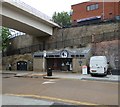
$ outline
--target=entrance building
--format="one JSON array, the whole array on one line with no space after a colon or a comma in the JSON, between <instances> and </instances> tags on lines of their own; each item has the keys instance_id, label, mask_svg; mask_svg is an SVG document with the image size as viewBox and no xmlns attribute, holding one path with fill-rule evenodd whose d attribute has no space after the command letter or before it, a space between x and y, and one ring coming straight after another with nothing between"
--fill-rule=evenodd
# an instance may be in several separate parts
<instances>
[{"instance_id":1,"label":"entrance building","mask_svg":"<svg viewBox=\"0 0 120 107\"><path fill-rule=\"evenodd\" d=\"M54 71L62 71L77 72L81 72L82 67L83 65L87 65L88 63L89 58L91 54L91 48L89 47L85 48L81 48L71 49L55 50L49 51L45 51L45 53L43 52L38 52L34 53L33 58L34 56L33 65L33 70L36 71L45 71L49 68L50 68Z\"/></svg>"}]
</instances>

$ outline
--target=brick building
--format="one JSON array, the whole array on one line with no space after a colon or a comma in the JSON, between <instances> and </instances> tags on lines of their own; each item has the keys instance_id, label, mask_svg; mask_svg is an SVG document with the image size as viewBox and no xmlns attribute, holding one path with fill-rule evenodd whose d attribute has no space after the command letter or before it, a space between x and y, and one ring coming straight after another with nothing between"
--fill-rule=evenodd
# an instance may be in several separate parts
<instances>
[{"instance_id":1,"label":"brick building","mask_svg":"<svg viewBox=\"0 0 120 107\"><path fill-rule=\"evenodd\" d=\"M78 22L78 23L80 22L94 19L107 20L117 19L120 20L120 1L118 2L85 2L77 4L71 6L72 11L73 10L71 18L72 22Z\"/></svg>"}]
</instances>

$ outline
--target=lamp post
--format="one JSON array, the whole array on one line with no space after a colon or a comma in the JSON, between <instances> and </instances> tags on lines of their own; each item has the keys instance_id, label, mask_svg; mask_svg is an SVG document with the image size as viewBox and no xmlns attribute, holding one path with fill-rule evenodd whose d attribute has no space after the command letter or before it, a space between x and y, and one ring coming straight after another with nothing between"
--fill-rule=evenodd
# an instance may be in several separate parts
<instances>
[{"instance_id":1,"label":"lamp post","mask_svg":"<svg viewBox=\"0 0 120 107\"><path fill-rule=\"evenodd\" d=\"M45 71L45 63L46 51L43 51L43 71Z\"/></svg>"}]
</instances>

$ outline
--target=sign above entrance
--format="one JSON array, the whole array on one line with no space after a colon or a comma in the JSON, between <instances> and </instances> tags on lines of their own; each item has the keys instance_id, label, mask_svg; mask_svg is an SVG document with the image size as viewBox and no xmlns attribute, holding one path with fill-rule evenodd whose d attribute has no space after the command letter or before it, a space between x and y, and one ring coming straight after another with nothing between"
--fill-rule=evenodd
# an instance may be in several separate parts
<instances>
[{"instance_id":1,"label":"sign above entrance","mask_svg":"<svg viewBox=\"0 0 120 107\"><path fill-rule=\"evenodd\" d=\"M58 50L47 51L37 52L34 53L33 57L37 57L44 58L42 57L47 58L85 58L88 54L89 56L90 51L91 53L91 48L79 48L77 49L72 49Z\"/></svg>"},{"instance_id":2,"label":"sign above entrance","mask_svg":"<svg viewBox=\"0 0 120 107\"><path fill-rule=\"evenodd\" d=\"M65 50L61 52L61 57L63 58L67 58L68 56L68 52Z\"/></svg>"}]
</instances>

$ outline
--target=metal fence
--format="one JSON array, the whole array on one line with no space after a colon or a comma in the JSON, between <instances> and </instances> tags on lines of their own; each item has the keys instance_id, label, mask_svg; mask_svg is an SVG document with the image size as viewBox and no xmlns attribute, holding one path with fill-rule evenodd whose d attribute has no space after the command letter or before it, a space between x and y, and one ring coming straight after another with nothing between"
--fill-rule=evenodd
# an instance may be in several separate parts
<instances>
[{"instance_id":1,"label":"metal fence","mask_svg":"<svg viewBox=\"0 0 120 107\"><path fill-rule=\"evenodd\" d=\"M3 52L3 56L8 56L18 54L33 53L37 51L49 50L52 49L50 50L54 49L58 49L68 47L74 48L72 47L77 46L78 48L85 47L87 44L92 43L97 43L105 41L117 40L120 39L120 31L115 31L113 32L109 32L97 35L92 35L83 37L75 38L70 39L66 40L53 42L51 43L52 42L48 43L38 44L27 47L16 49L10 49L9 51L9 49L5 52Z\"/></svg>"}]
</instances>

